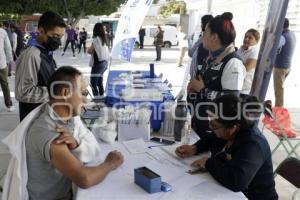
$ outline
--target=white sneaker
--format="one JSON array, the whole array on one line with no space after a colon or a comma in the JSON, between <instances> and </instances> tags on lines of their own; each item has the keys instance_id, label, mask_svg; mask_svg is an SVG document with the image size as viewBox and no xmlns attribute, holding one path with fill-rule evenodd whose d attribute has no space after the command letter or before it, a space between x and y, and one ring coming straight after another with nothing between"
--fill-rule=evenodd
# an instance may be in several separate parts
<instances>
[{"instance_id":1,"label":"white sneaker","mask_svg":"<svg viewBox=\"0 0 300 200\"><path fill-rule=\"evenodd\" d=\"M7 112L11 112L15 111L15 107L13 106L11 106L7 108Z\"/></svg>"}]
</instances>

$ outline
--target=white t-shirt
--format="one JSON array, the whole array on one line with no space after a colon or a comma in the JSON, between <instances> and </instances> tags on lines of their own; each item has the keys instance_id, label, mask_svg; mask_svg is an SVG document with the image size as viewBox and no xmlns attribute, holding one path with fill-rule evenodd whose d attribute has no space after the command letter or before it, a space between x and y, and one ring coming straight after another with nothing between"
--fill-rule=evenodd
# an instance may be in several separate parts
<instances>
[{"instance_id":1,"label":"white t-shirt","mask_svg":"<svg viewBox=\"0 0 300 200\"><path fill-rule=\"evenodd\" d=\"M245 64L248 59L257 59L258 57L258 50L257 46L254 46L250 47L246 50L241 47L238 49L237 53L241 58L244 64ZM245 94L249 94L251 89L252 83L254 76L255 68L249 70L246 74L244 81L243 87L241 93Z\"/></svg>"},{"instance_id":2,"label":"white t-shirt","mask_svg":"<svg viewBox=\"0 0 300 200\"><path fill-rule=\"evenodd\" d=\"M227 63L223 71L221 79L221 83L223 88L223 90L242 90L244 79L246 72L246 70L241 60L240 60L236 58L231 58Z\"/></svg>"},{"instance_id":3,"label":"white t-shirt","mask_svg":"<svg viewBox=\"0 0 300 200\"><path fill-rule=\"evenodd\" d=\"M108 48L108 46L107 45L103 45L101 39L99 37L95 37L93 40L92 45L93 43L95 51L97 54L99 62L100 61L108 61L109 59L110 54ZM91 55L90 61L88 65L92 67L94 63L94 57L95 56Z\"/></svg>"}]
</instances>

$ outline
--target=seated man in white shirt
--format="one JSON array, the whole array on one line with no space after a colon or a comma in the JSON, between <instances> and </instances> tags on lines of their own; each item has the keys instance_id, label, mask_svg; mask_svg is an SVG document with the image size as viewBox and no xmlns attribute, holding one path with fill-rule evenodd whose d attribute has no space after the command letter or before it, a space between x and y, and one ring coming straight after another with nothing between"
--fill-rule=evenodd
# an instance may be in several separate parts
<instances>
[{"instance_id":1,"label":"seated man in white shirt","mask_svg":"<svg viewBox=\"0 0 300 200\"><path fill-rule=\"evenodd\" d=\"M81 144L70 134L76 125L74 122L74 117L80 115L81 109L86 102L87 86L84 82L80 72L74 68L70 67L61 67L53 74L48 84L48 88L50 99L49 103L42 108L40 114L29 128L25 140L28 175L27 190L28 188L29 199L72 199L72 182L79 187L84 188L90 187L102 181L109 172L121 165L123 161L123 157L120 152L114 151L108 154L104 162L97 166L93 167L85 167L74 155Z\"/></svg>"}]
</instances>

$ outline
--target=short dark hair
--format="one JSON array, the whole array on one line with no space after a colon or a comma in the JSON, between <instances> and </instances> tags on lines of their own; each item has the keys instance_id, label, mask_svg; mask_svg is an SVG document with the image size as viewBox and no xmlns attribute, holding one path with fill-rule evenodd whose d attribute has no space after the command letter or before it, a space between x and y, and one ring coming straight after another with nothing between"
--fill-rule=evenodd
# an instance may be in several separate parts
<instances>
[{"instance_id":1,"label":"short dark hair","mask_svg":"<svg viewBox=\"0 0 300 200\"><path fill-rule=\"evenodd\" d=\"M288 29L289 27L289 21L286 17L284 23L284 29Z\"/></svg>"},{"instance_id":2,"label":"short dark hair","mask_svg":"<svg viewBox=\"0 0 300 200\"><path fill-rule=\"evenodd\" d=\"M8 28L10 26L10 22L6 21L4 21L3 24L4 27Z\"/></svg>"},{"instance_id":3,"label":"short dark hair","mask_svg":"<svg viewBox=\"0 0 300 200\"><path fill-rule=\"evenodd\" d=\"M247 128L254 124L256 119L259 119L259 117L262 112L263 104L259 101L257 97L248 95L244 95L238 96L234 94L226 94L221 96L214 100L214 106L211 106L207 109L218 116L217 121L221 123L224 127L229 128L235 125L239 124L241 128ZM248 110L241 110L246 109Z\"/></svg>"},{"instance_id":4,"label":"short dark hair","mask_svg":"<svg viewBox=\"0 0 300 200\"><path fill-rule=\"evenodd\" d=\"M58 14L52 11L48 11L44 13L43 14L40 18L38 24L38 28L42 27L45 31L46 32L55 28L56 27L61 27L65 28L66 26L66 25L62 17Z\"/></svg>"},{"instance_id":5,"label":"short dark hair","mask_svg":"<svg viewBox=\"0 0 300 200\"><path fill-rule=\"evenodd\" d=\"M220 16L223 17L225 19L232 20L233 18L233 14L230 12L225 12Z\"/></svg>"},{"instance_id":6,"label":"short dark hair","mask_svg":"<svg viewBox=\"0 0 300 200\"><path fill-rule=\"evenodd\" d=\"M228 16L218 16L209 21L208 25L211 30L211 33L216 33L218 36L223 46L227 46L234 42L236 36L236 32L233 24Z\"/></svg>"},{"instance_id":7,"label":"short dark hair","mask_svg":"<svg viewBox=\"0 0 300 200\"><path fill-rule=\"evenodd\" d=\"M204 33L205 29L205 28L208 22L213 19L213 16L211 15L204 15L203 17L202 15L201 22L202 30Z\"/></svg>"},{"instance_id":8,"label":"short dark hair","mask_svg":"<svg viewBox=\"0 0 300 200\"><path fill-rule=\"evenodd\" d=\"M74 86L75 84L76 77L81 75L82 74L80 71L73 67L69 66L62 66L55 71L50 78L49 82L48 83L47 88L49 95L50 99L54 99L54 95L55 96L59 95L60 91L64 88L69 87L70 85Z\"/></svg>"},{"instance_id":9,"label":"short dark hair","mask_svg":"<svg viewBox=\"0 0 300 200\"><path fill-rule=\"evenodd\" d=\"M252 29L247 30L246 34L247 33L251 33L254 37L257 42L259 42L260 38L260 34L257 30L252 28Z\"/></svg>"}]
</instances>

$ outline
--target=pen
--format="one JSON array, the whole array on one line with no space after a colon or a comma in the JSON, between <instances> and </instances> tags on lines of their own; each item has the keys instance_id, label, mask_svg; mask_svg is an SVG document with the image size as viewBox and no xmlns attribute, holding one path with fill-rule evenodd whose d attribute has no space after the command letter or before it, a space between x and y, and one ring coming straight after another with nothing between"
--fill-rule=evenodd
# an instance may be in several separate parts
<instances>
[{"instance_id":1,"label":"pen","mask_svg":"<svg viewBox=\"0 0 300 200\"><path fill-rule=\"evenodd\" d=\"M156 145L148 146L149 150L150 149L154 147L167 146L169 146L169 144L163 144L161 145Z\"/></svg>"}]
</instances>

